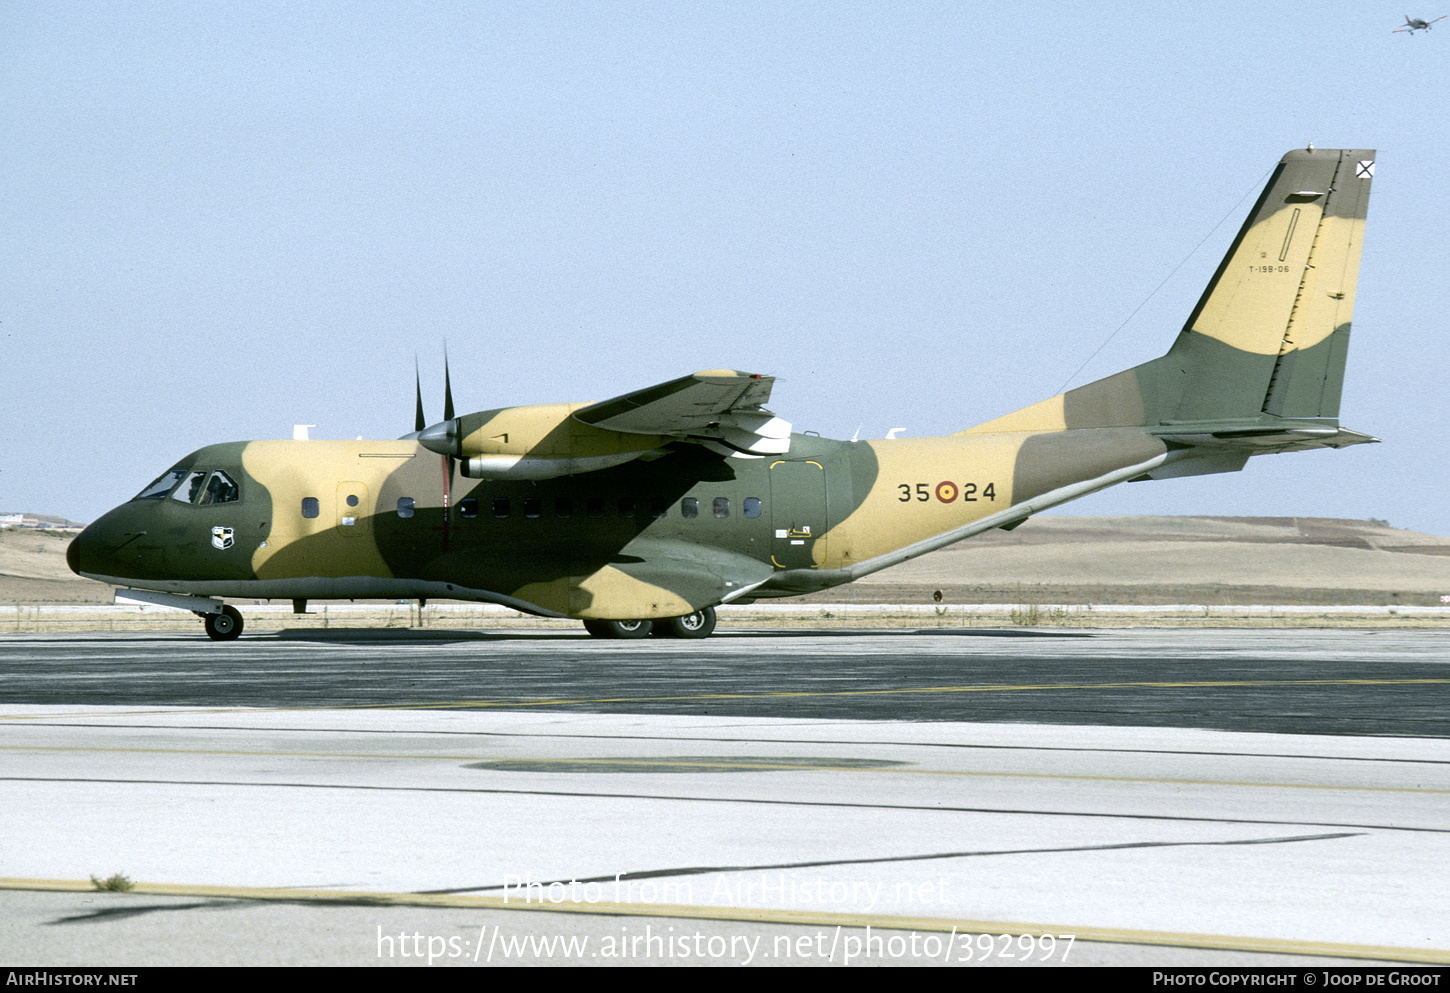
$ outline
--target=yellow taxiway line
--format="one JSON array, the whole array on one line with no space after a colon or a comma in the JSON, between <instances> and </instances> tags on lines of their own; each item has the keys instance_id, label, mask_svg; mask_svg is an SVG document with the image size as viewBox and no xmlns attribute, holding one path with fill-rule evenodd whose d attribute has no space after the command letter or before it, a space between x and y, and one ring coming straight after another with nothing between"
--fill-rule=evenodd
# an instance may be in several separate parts
<instances>
[{"instance_id":1,"label":"yellow taxiway line","mask_svg":"<svg viewBox=\"0 0 1450 993\"><path fill-rule=\"evenodd\" d=\"M697 919L807 926L906 931L950 932L956 935L1053 935L1088 942L1181 947L1426 964L1450 964L1450 950L1305 941L1301 940L1016 922L846 914L808 911L650 904L528 901L506 897L168 884L134 883L128 893L152 896L197 897L244 900L522 911L681 919ZM100 892L92 881L0 878L0 890Z\"/></svg>"}]
</instances>

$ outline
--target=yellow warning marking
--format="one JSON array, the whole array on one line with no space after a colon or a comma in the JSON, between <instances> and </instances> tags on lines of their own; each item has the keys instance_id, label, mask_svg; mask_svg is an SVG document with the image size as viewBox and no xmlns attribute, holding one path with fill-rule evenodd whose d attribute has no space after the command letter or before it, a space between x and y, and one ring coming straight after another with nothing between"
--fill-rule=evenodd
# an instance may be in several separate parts
<instances>
[{"instance_id":1,"label":"yellow warning marking","mask_svg":"<svg viewBox=\"0 0 1450 993\"><path fill-rule=\"evenodd\" d=\"M378 905L428 907L748 922L864 929L930 931L958 935L990 934L1071 936L1083 942L1181 947L1413 963L1450 964L1450 950L1307 941L1251 936L1223 935L1038 923L852 914L760 908L707 907L653 904L524 901L516 897L214 886L175 884L135 883L129 893L155 896L204 897L244 900L355 904L362 901ZM91 881L0 878L0 889L97 893Z\"/></svg>"}]
</instances>

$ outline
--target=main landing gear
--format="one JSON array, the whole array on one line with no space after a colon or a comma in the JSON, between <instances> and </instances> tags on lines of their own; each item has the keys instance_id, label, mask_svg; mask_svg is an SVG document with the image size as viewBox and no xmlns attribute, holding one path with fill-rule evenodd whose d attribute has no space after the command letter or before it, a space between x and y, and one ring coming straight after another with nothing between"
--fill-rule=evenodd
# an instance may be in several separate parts
<instances>
[{"instance_id":1,"label":"main landing gear","mask_svg":"<svg viewBox=\"0 0 1450 993\"><path fill-rule=\"evenodd\" d=\"M224 605L220 612L203 614L203 619L206 633L211 639L219 641L227 641L237 639L242 632L244 625L242 616L236 608L230 605Z\"/></svg>"},{"instance_id":2,"label":"main landing gear","mask_svg":"<svg viewBox=\"0 0 1450 993\"><path fill-rule=\"evenodd\" d=\"M716 627L716 613L713 607L706 607L701 610L687 615L657 621L645 620L587 620L583 622L585 629L594 637L629 639L642 638L652 634L657 637L671 637L691 639L700 639L709 636Z\"/></svg>"}]
</instances>

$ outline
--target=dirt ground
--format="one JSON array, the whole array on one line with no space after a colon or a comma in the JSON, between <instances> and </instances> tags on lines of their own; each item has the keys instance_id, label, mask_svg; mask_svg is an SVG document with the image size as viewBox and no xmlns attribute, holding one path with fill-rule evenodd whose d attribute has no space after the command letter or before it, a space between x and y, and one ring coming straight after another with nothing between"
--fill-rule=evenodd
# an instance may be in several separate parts
<instances>
[{"instance_id":1,"label":"dirt ground","mask_svg":"<svg viewBox=\"0 0 1450 993\"><path fill-rule=\"evenodd\" d=\"M1010 532L994 531L875 574L853 584L793 600L836 603L927 603L940 591L942 603L1292 605L1439 605L1450 592L1450 538L1395 529L1377 522L1313 518L1150 517L1072 517L1047 515L1032 519ZM0 531L0 604L81 604L110 602L111 587L72 575L63 558L72 533L11 529Z\"/></svg>"}]
</instances>

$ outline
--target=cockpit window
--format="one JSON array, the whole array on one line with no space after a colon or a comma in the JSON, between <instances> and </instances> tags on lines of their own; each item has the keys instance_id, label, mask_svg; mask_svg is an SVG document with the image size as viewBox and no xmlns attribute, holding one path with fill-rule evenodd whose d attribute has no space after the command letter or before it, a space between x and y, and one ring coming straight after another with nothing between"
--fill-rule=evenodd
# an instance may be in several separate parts
<instances>
[{"instance_id":1,"label":"cockpit window","mask_svg":"<svg viewBox=\"0 0 1450 993\"><path fill-rule=\"evenodd\" d=\"M191 472L186 482L176 488L172 494L172 498L182 502L189 503L195 502L201 490L202 485L208 474L205 470Z\"/></svg>"},{"instance_id":2,"label":"cockpit window","mask_svg":"<svg viewBox=\"0 0 1450 993\"><path fill-rule=\"evenodd\" d=\"M132 499L164 499L176 484L188 475L188 470L181 468L173 468L154 481Z\"/></svg>"},{"instance_id":3,"label":"cockpit window","mask_svg":"<svg viewBox=\"0 0 1450 993\"><path fill-rule=\"evenodd\" d=\"M191 470L177 468L170 470L137 495L134 499L163 499L169 491L172 498L180 502L198 505L211 505L234 502L240 500L240 487L225 471Z\"/></svg>"},{"instance_id":4,"label":"cockpit window","mask_svg":"<svg viewBox=\"0 0 1450 993\"><path fill-rule=\"evenodd\" d=\"M239 501L239 486L229 475L219 470L212 473L206 482L204 490L200 493L197 502L202 505L212 505Z\"/></svg>"}]
</instances>

